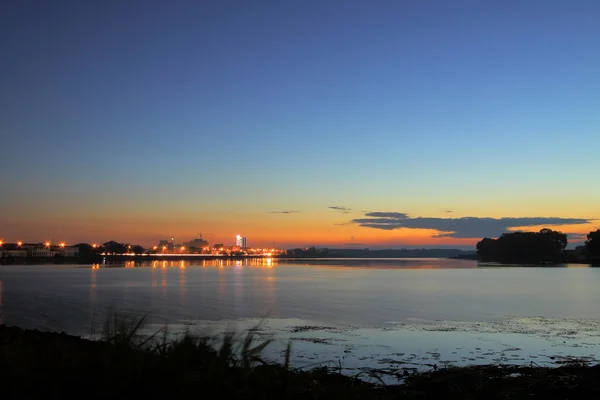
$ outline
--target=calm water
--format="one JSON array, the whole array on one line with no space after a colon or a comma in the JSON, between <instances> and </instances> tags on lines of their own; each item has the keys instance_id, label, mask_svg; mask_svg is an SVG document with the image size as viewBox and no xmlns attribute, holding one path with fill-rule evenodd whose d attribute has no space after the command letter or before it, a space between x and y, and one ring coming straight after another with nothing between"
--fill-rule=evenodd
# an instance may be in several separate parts
<instances>
[{"instance_id":1,"label":"calm water","mask_svg":"<svg viewBox=\"0 0 600 400\"><path fill-rule=\"evenodd\" d=\"M393 260L345 260L300 262L296 261L252 260L224 263L206 261L197 265L186 262L159 262L112 267L104 266L0 266L0 322L21 327L61 330L76 334L87 334L109 308L140 314L149 314L151 324L177 326L217 326L221 323L254 323L255 318L268 317L267 326L280 337L300 339L305 345L297 351L308 359L347 357L349 347L357 362L372 360L375 353L384 356L399 354L394 347L413 348L411 354L422 361L446 359L450 362L495 361L503 348L516 357L538 356L545 351L595 357L596 336L600 333L600 269L570 266L558 268L497 267L480 265L472 261L437 259L397 259Z\"/></svg>"}]
</instances>

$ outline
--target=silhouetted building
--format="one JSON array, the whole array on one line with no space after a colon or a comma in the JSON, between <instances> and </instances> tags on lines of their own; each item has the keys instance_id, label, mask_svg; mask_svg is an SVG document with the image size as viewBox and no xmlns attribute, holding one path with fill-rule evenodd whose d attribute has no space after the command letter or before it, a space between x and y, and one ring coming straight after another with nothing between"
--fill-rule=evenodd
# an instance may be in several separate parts
<instances>
[{"instance_id":1,"label":"silhouetted building","mask_svg":"<svg viewBox=\"0 0 600 400\"><path fill-rule=\"evenodd\" d=\"M20 246L27 251L27 257L52 257L59 253L56 249L49 244L43 243L35 243L33 244L29 243L25 243Z\"/></svg>"},{"instance_id":2,"label":"silhouetted building","mask_svg":"<svg viewBox=\"0 0 600 400\"><path fill-rule=\"evenodd\" d=\"M77 246L65 246L60 249L60 252L63 256L68 257L78 257L79 255L79 247Z\"/></svg>"},{"instance_id":3,"label":"silhouetted building","mask_svg":"<svg viewBox=\"0 0 600 400\"><path fill-rule=\"evenodd\" d=\"M173 250L174 246L172 241L166 240L160 240L158 246L158 247L161 251L164 250Z\"/></svg>"},{"instance_id":4,"label":"silhouetted building","mask_svg":"<svg viewBox=\"0 0 600 400\"><path fill-rule=\"evenodd\" d=\"M209 247L209 242L201 238L195 238L182 244L186 247L191 251L201 251Z\"/></svg>"},{"instance_id":5,"label":"silhouetted building","mask_svg":"<svg viewBox=\"0 0 600 400\"><path fill-rule=\"evenodd\" d=\"M27 250L23 248L19 245L15 243L5 243L0 246L0 257L24 258L28 256Z\"/></svg>"}]
</instances>

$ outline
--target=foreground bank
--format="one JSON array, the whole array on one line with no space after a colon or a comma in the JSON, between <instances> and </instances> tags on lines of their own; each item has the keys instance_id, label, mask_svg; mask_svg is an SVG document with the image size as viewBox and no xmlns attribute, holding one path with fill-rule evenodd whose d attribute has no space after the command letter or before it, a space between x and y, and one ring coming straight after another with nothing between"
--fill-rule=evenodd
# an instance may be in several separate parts
<instances>
[{"instance_id":1,"label":"foreground bank","mask_svg":"<svg viewBox=\"0 0 600 400\"><path fill-rule=\"evenodd\" d=\"M117 321L111 326L105 325L102 341L91 341L70 335L0 326L0 377L3 398L80 397L152 397L186 398L191 396L245 399L339 399L462 399L466 398L505 399L535 398L556 399L591 397L600 391L600 367L571 363L558 368L547 368L534 366L486 366L440 369L413 375L401 368L397 372L400 384L387 386L363 382L364 376L347 377L330 368L316 368L312 370L294 370L285 366L267 363L261 359L261 351L270 343L257 341L251 332L240 337L226 335L217 347L209 340L187 336L178 342L169 343L159 335L150 340L135 337L137 323L126 324Z\"/></svg>"}]
</instances>

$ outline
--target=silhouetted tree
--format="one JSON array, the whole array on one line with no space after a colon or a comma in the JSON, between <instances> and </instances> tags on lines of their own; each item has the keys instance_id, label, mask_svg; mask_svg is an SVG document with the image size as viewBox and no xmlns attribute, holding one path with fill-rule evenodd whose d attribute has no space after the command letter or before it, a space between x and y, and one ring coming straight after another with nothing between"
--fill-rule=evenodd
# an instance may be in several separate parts
<instances>
[{"instance_id":1,"label":"silhouetted tree","mask_svg":"<svg viewBox=\"0 0 600 400\"><path fill-rule=\"evenodd\" d=\"M112 241L110 241L103 244L104 249L107 254L117 255L121 255L125 253L127 249L127 245L118 242Z\"/></svg>"},{"instance_id":2,"label":"silhouetted tree","mask_svg":"<svg viewBox=\"0 0 600 400\"><path fill-rule=\"evenodd\" d=\"M564 251L568 243L566 234L548 229L543 229L539 232L516 232L503 234L497 239L485 238L477 244L478 255L482 261L513 262L527 263L558 262L562 261L564 257Z\"/></svg>"},{"instance_id":3,"label":"silhouetted tree","mask_svg":"<svg viewBox=\"0 0 600 400\"><path fill-rule=\"evenodd\" d=\"M590 254L594 256L600 256L600 229L594 232L590 232L587 236L587 240L585 243L586 248L589 253Z\"/></svg>"},{"instance_id":4,"label":"silhouetted tree","mask_svg":"<svg viewBox=\"0 0 600 400\"><path fill-rule=\"evenodd\" d=\"M495 261L496 257L496 251L497 247L495 239L485 238L478 242L476 248L481 260L485 262L490 261Z\"/></svg>"},{"instance_id":5,"label":"silhouetted tree","mask_svg":"<svg viewBox=\"0 0 600 400\"><path fill-rule=\"evenodd\" d=\"M75 245L78 249L80 259L81 258L86 258L94 256L96 253L96 249L91 245L87 243L80 243Z\"/></svg>"},{"instance_id":6,"label":"silhouetted tree","mask_svg":"<svg viewBox=\"0 0 600 400\"><path fill-rule=\"evenodd\" d=\"M131 247L131 251L136 255L140 255L144 253L145 251L144 247L143 247L139 245L135 245Z\"/></svg>"}]
</instances>

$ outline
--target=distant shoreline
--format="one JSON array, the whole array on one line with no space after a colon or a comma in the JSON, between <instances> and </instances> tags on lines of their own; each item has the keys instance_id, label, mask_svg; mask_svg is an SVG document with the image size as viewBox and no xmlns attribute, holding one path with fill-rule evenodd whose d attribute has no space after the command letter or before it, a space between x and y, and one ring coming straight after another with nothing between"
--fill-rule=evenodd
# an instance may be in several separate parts
<instances>
[{"instance_id":1,"label":"distant shoreline","mask_svg":"<svg viewBox=\"0 0 600 400\"><path fill-rule=\"evenodd\" d=\"M0 258L0 265L24 265L99 264L103 263L116 264L132 261L138 262L149 261L169 261L178 262L182 261L221 260L266 259L313 261L326 260L383 260L431 258L443 259L477 261L481 262L476 253L446 257L442 256L434 257L426 257L415 255L407 255L392 257L379 256L375 255L368 257L361 255L350 256L344 255L322 257L272 256L259 255L255 256L241 255L230 256L224 255L174 255L170 256L160 255L140 255L136 256L124 255L101 255L89 257L8 257ZM576 264L600 266L600 259L595 258L577 259L566 258L557 263L531 263L530 261L494 262L494 264L505 265L516 265L521 264L547 266L553 266L565 264Z\"/></svg>"},{"instance_id":2,"label":"distant shoreline","mask_svg":"<svg viewBox=\"0 0 600 400\"><path fill-rule=\"evenodd\" d=\"M268 258L277 258L262 255L258 256L248 256L200 255L175 255L171 256L157 255L138 255L134 256L126 255L96 255L98 256L80 257L8 257L0 258L0 265L24 265L47 264L94 264L106 262L115 263L130 261L171 261L194 260L222 260L227 259Z\"/></svg>"}]
</instances>

